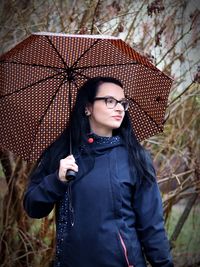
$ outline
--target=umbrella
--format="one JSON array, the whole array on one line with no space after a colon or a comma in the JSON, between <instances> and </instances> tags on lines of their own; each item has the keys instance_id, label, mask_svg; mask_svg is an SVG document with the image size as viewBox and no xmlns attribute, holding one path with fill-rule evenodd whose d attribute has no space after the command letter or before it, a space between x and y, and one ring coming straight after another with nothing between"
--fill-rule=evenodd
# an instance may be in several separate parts
<instances>
[{"instance_id":1,"label":"umbrella","mask_svg":"<svg viewBox=\"0 0 200 267\"><path fill-rule=\"evenodd\" d=\"M126 97L130 100L129 112L135 133L139 141L143 140L158 133L163 131L163 125L167 101L170 89L173 80L157 68L146 58L138 53L122 40L114 37L97 35L74 35L45 33L41 32L32 34L9 51L0 57L0 119L1 123L0 134L0 147L11 151L28 161L34 161L38 159L42 153L63 131L69 123L70 115L70 111L74 104L77 91L80 87L88 78L98 76L109 76L117 78L123 83Z\"/></svg>"}]
</instances>

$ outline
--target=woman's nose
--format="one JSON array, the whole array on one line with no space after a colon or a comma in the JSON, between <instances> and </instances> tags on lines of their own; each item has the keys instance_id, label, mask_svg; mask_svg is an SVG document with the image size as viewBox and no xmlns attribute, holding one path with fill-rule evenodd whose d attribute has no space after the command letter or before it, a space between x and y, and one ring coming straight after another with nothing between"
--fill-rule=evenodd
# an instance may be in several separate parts
<instances>
[{"instance_id":1,"label":"woman's nose","mask_svg":"<svg viewBox=\"0 0 200 267\"><path fill-rule=\"evenodd\" d=\"M122 104L118 102L115 108L117 110L124 111L124 108Z\"/></svg>"}]
</instances>

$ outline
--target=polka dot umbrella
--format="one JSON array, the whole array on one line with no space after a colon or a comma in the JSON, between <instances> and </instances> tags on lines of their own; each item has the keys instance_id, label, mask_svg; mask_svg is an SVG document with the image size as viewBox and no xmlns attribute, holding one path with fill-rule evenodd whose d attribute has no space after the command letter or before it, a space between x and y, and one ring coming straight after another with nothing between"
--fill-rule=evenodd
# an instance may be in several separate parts
<instances>
[{"instance_id":1,"label":"polka dot umbrella","mask_svg":"<svg viewBox=\"0 0 200 267\"><path fill-rule=\"evenodd\" d=\"M98 76L110 76L118 78L123 84L126 96L130 101L129 111L131 118L133 127L138 140L142 140L163 131L163 124L166 106L169 93L172 82L171 78L166 75L158 69L146 58L134 50L119 38L104 36L73 35L46 33L34 33L17 45L12 49L0 57L0 147L11 151L28 161L34 161L38 159L42 153L63 131L66 127L69 121L70 113L69 97L71 98L70 102L72 108L76 97L77 90L88 78Z\"/></svg>"}]
</instances>

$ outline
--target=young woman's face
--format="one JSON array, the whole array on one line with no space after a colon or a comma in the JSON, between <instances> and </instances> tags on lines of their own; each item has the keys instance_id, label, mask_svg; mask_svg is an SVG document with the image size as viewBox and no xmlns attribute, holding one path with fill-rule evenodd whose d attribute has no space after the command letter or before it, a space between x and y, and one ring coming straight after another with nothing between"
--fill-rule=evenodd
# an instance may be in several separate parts
<instances>
[{"instance_id":1,"label":"young woman's face","mask_svg":"<svg viewBox=\"0 0 200 267\"><path fill-rule=\"evenodd\" d=\"M125 113L123 106L119 102L115 107L111 108L110 109L110 104L109 102L106 106L106 103L104 99L97 99L99 100L95 100L93 104L87 107L87 109L89 113L89 120L91 131L98 135L103 136L112 136L112 132L114 128L115 129L119 128L121 124L124 117ZM119 101L124 99L125 97L123 89L120 86L110 82L105 82L99 86L96 98L107 97L111 97ZM107 100L111 103L112 101Z\"/></svg>"}]
</instances>

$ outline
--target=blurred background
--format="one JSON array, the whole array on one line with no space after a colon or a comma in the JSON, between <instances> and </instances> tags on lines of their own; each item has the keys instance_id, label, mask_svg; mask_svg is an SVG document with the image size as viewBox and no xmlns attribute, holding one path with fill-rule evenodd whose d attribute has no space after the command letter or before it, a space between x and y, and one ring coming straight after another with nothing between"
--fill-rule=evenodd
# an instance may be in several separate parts
<instances>
[{"instance_id":1,"label":"blurred background","mask_svg":"<svg viewBox=\"0 0 200 267\"><path fill-rule=\"evenodd\" d=\"M200 0L115 0L22 0L0 0L0 54L6 52L33 32L44 31L49 32L77 34L105 34L119 37L128 43L133 48L147 57L161 70L174 79L168 103L164 133L155 136L143 142L144 146L151 151L156 169L158 182L162 193L166 227L171 245L175 266L180 267L200 266L200 113ZM24 191L27 185L28 177L33 165L22 160L8 151L0 150L0 266L5 267L49 267L54 254L55 240L55 220L53 212L46 219L36 220L28 218L23 209L22 203Z\"/></svg>"}]
</instances>

